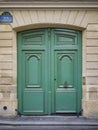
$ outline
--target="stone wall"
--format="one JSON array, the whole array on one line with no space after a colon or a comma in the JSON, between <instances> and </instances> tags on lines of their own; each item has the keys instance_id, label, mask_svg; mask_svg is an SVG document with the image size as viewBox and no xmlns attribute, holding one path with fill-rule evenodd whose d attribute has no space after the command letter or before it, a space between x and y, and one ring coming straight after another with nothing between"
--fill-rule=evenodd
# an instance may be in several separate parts
<instances>
[{"instance_id":1,"label":"stone wall","mask_svg":"<svg viewBox=\"0 0 98 130\"><path fill-rule=\"evenodd\" d=\"M82 87L83 93L82 105L83 109L83 116L89 117L88 116L98 117L98 11L92 10L83 10L53 9L49 9L21 10L16 10L12 9L14 10L9 10L10 12L13 16L13 23L9 24L0 24L0 115L3 116L11 116L16 115L17 103L18 102L17 97L17 45L17 32L19 31L36 28L51 27L59 27L66 28L77 29L82 31L82 71L83 83ZM0 13L0 15L3 11L3 9Z\"/></svg>"},{"instance_id":2,"label":"stone wall","mask_svg":"<svg viewBox=\"0 0 98 130\"><path fill-rule=\"evenodd\" d=\"M98 23L90 23L89 25L88 23L86 34L86 85L84 86L83 93L84 93L83 98L83 105L84 115L87 116L91 116L95 117L94 116L98 117Z\"/></svg>"},{"instance_id":3,"label":"stone wall","mask_svg":"<svg viewBox=\"0 0 98 130\"><path fill-rule=\"evenodd\" d=\"M0 115L4 116L8 116L15 115L15 110L17 107L16 89L16 85L15 80L13 75L14 73L14 64L13 66L14 60L14 54L13 49L14 45L13 40L13 36L12 27L9 25L0 24Z\"/></svg>"}]
</instances>

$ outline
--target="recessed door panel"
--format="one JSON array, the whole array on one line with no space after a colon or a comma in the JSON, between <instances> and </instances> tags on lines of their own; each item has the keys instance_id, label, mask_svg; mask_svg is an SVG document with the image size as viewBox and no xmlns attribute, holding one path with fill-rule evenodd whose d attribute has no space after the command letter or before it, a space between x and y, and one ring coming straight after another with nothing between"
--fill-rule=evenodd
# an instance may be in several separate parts
<instances>
[{"instance_id":1,"label":"recessed door panel","mask_svg":"<svg viewBox=\"0 0 98 130\"><path fill-rule=\"evenodd\" d=\"M38 114L36 115L40 114L44 114L46 112L44 110L45 106L44 97L45 99L44 94L44 93L42 89L33 90L31 89L26 90L25 88L23 95L23 113L28 114L32 114L30 115L34 114Z\"/></svg>"},{"instance_id":2,"label":"recessed door panel","mask_svg":"<svg viewBox=\"0 0 98 130\"><path fill-rule=\"evenodd\" d=\"M55 56L56 60L55 67L57 64L57 71L58 69L57 74L57 79L59 83L58 86L59 88L63 87L64 88L73 87L73 83L74 77L75 76L74 73L74 66L73 55L75 55L70 53L72 52L67 53L69 52L65 52L61 51L63 52L56 52L56 58Z\"/></svg>"},{"instance_id":3,"label":"recessed door panel","mask_svg":"<svg viewBox=\"0 0 98 130\"><path fill-rule=\"evenodd\" d=\"M26 75L26 81L27 87L33 88L31 87L35 88L38 87L42 87L40 86L41 84L41 80L42 82L41 77L42 77L42 73L41 69L42 71L41 65L42 67L41 63L42 65L42 54L38 53L40 54L32 53L28 55L27 53L26 62L26 73L27 77Z\"/></svg>"}]
</instances>

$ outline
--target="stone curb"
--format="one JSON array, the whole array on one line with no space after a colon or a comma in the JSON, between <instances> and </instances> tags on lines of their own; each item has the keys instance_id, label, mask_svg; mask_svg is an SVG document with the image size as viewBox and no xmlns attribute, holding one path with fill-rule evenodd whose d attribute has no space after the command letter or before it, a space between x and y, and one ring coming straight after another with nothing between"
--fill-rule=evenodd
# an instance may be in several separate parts
<instances>
[{"instance_id":1,"label":"stone curb","mask_svg":"<svg viewBox=\"0 0 98 130\"><path fill-rule=\"evenodd\" d=\"M98 122L92 122L94 123L90 122L33 122L35 121L31 122L32 121L28 122L24 122L16 121L15 122L9 121L2 121L1 123L0 121L0 125L7 125L20 126L52 126L50 125L55 126L98 126Z\"/></svg>"},{"instance_id":2,"label":"stone curb","mask_svg":"<svg viewBox=\"0 0 98 130\"><path fill-rule=\"evenodd\" d=\"M23 117L10 118L12 117L6 118L2 118L1 116L0 121L0 126L4 125L8 126L7 125L11 126L9 125L16 126L98 126L98 118L94 119L96 118L90 118L78 117L80 118L72 117L68 117L54 116L50 117L52 116L45 116L41 117L43 116L39 116L35 117L37 116L28 117L22 116Z\"/></svg>"}]
</instances>

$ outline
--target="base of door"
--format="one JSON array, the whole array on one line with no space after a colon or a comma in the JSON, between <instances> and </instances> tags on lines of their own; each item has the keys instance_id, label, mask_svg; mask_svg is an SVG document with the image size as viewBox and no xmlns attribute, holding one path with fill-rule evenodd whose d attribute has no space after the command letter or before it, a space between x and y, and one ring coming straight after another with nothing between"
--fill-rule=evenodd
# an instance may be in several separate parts
<instances>
[{"instance_id":1,"label":"base of door","mask_svg":"<svg viewBox=\"0 0 98 130\"><path fill-rule=\"evenodd\" d=\"M78 117L82 115L82 112L76 113L58 113L44 114L39 115L41 114L22 114L18 112L18 116L21 116L19 117L23 116L27 116L34 117L32 116L41 117L45 117L43 116L48 117L46 116L52 117L56 117L61 116L62 117L63 116L68 117L77 116Z\"/></svg>"},{"instance_id":2,"label":"base of door","mask_svg":"<svg viewBox=\"0 0 98 130\"><path fill-rule=\"evenodd\" d=\"M80 113L53 113L50 115L57 116L81 116L82 114L82 112L78 112Z\"/></svg>"}]
</instances>

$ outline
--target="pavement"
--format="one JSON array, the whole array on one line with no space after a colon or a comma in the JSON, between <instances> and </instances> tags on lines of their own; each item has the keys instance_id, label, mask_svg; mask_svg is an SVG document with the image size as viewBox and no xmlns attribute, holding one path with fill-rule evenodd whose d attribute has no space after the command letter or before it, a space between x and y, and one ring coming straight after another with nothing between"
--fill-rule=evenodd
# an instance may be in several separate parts
<instances>
[{"instance_id":1,"label":"pavement","mask_svg":"<svg viewBox=\"0 0 98 130\"><path fill-rule=\"evenodd\" d=\"M63 126L67 125L66 126L70 125L75 126L73 125L82 126L86 125L91 126L98 126L98 118L88 118L82 117L70 116L72 117L68 116L70 117L66 116L68 117L64 116L23 116L19 117L21 116L17 116L15 117L0 117L0 125L13 125L18 126L20 125L27 126L31 125L29 126L38 126L38 125L42 126L40 125L45 126L53 125L56 126Z\"/></svg>"}]
</instances>

